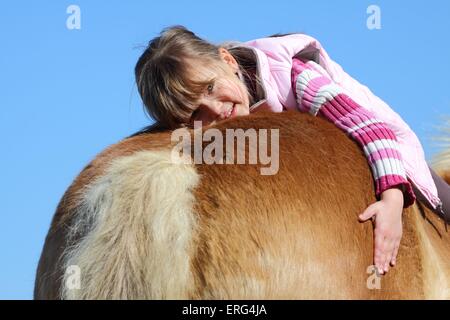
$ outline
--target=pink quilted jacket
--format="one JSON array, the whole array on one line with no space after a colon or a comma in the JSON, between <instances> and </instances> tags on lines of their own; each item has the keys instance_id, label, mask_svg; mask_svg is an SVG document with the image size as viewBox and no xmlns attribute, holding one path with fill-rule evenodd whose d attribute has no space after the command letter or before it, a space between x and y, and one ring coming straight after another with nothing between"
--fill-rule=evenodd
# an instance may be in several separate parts
<instances>
[{"instance_id":1,"label":"pink quilted jacket","mask_svg":"<svg viewBox=\"0 0 450 320\"><path fill-rule=\"evenodd\" d=\"M256 55L258 72L262 80L263 89L265 93L265 98L251 107L251 111L263 109L268 109L274 112L281 112L285 110L297 109L297 104L291 81L292 59L296 57L305 60L312 60L324 68L333 81L342 87L350 97L362 107L373 113L376 117L385 123L396 135L398 142L398 147L401 153L407 177L429 202L435 208L442 204L437 194L437 190L426 162L423 149L420 142L415 134L396 112L392 110L389 106L366 87L351 77L335 62L331 59L318 41L310 36L302 34L295 34L279 37L258 39L238 44L251 48Z\"/></svg>"}]
</instances>

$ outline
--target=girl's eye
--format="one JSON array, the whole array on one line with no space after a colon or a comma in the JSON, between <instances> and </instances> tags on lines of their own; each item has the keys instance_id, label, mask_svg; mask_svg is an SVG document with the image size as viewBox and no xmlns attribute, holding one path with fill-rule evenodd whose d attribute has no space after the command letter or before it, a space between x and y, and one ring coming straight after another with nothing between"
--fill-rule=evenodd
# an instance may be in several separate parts
<instances>
[{"instance_id":1,"label":"girl's eye","mask_svg":"<svg viewBox=\"0 0 450 320\"><path fill-rule=\"evenodd\" d=\"M214 88L214 84L212 83L207 86L207 90L208 94L212 93L212 92Z\"/></svg>"}]
</instances>

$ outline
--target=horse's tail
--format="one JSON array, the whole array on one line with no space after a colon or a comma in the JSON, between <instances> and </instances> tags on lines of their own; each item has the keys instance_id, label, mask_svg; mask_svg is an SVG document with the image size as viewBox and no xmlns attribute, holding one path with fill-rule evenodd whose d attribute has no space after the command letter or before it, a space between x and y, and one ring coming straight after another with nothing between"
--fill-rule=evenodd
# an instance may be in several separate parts
<instances>
[{"instance_id":1,"label":"horse's tail","mask_svg":"<svg viewBox=\"0 0 450 320\"><path fill-rule=\"evenodd\" d=\"M434 139L439 142L439 146L441 147L442 151L434 156L432 162L432 166L435 171L450 185L450 118L442 128L441 126L439 136Z\"/></svg>"}]
</instances>

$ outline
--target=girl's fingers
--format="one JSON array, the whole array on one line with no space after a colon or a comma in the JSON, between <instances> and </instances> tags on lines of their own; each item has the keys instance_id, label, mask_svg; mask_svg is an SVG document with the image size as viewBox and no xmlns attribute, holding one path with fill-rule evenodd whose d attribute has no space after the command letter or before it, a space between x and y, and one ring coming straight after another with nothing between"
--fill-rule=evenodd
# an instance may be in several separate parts
<instances>
[{"instance_id":1,"label":"girl's fingers","mask_svg":"<svg viewBox=\"0 0 450 320\"><path fill-rule=\"evenodd\" d=\"M396 243L393 254L391 260L392 267L393 265L394 267L396 263L396 259L398 252L400 244L400 240L396 241Z\"/></svg>"},{"instance_id":2,"label":"girl's fingers","mask_svg":"<svg viewBox=\"0 0 450 320\"><path fill-rule=\"evenodd\" d=\"M377 212L375 207L371 205L371 206L368 207L363 213L359 215L359 220L362 222L366 221L370 219L375 216Z\"/></svg>"},{"instance_id":3,"label":"girl's fingers","mask_svg":"<svg viewBox=\"0 0 450 320\"><path fill-rule=\"evenodd\" d=\"M390 264L393 258L395 260L398 251L399 241L397 240L392 240L382 235L377 235L376 237L375 244L376 248L375 249L375 264L380 274L384 274L388 272L390 268Z\"/></svg>"},{"instance_id":4,"label":"girl's fingers","mask_svg":"<svg viewBox=\"0 0 450 320\"><path fill-rule=\"evenodd\" d=\"M380 266L381 256L381 246L382 244L380 239L378 235L375 232L374 247L374 263L377 269L378 269L378 273L382 274L381 273L381 271L379 267Z\"/></svg>"},{"instance_id":5,"label":"girl's fingers","mask_svg":"<svg viewBox=\"0 0 450 320\"><path fill-rule=\"evenodd\" d=\"M389 242L387 238L384 238L383 240L383 244L382 251L383 249L382 259L380 265L383 271L383 274L387 272L386 267L386 261L388 260L388 256L390 259L389 250Z\"/></svg>"},{"instance_id":6,"label":"girl's fingers","mask_svg":"<svg viewBox=\"0 0 450 320\"><path fill-rule=\"evenodd\" d=\"M385 241L384 236L380 235L379 232L375 232L376 236L375 237L375 264L380 274L384 274L383 268L385 260L386 260L386 245Z\"/></svg>"},{"instance_id":7,"label":"girl's fingers","mask_svg":"<svg viewBox=\"0 0 450 320\"><path fill-rule=\"evenodd\" d=\"M394 240L386 239L387 244L386 259L384 263L384 271L387 273L389 270L390 262L391 262L395 247L396 241Z\"/></svg>"}]
</instances>

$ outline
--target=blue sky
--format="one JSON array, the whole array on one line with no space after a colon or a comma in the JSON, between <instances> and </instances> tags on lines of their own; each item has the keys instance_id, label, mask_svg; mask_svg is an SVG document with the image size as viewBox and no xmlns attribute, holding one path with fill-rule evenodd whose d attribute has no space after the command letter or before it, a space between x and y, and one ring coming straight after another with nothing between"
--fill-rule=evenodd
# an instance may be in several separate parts
<instances>
[{"instance_id":1,"label":"blue sky","mask_svg":"<svg viewBox=\"0 0 450 320\"><path fill-rule=\"evenodd\" d=\"M226 40L248 40L279 32L303 32L318 38L331 56L351 75L368 86L398 112L418 135L429 159L438 150L431 145L430 137L436 133L435 126L441 124L443 115L450 115L450 90L448 76L450 72L450 2L446 0L408 1L347 0L283 1L137 1L2 1L0 13L0 134L1 138L0 215L0 299L32 299L35 270L52 215L63 193L85 164L104 148L151 122L145 115L134 82L133 69L143 46L164 27L175 24L183 24L204 38L217 43ZM70 30L66 27L67 7L73 3L81 9L81 30ZM368 6L373 4L381 8L381 30L369 30L366 25Z\"/></svg>"}]
</instances>

